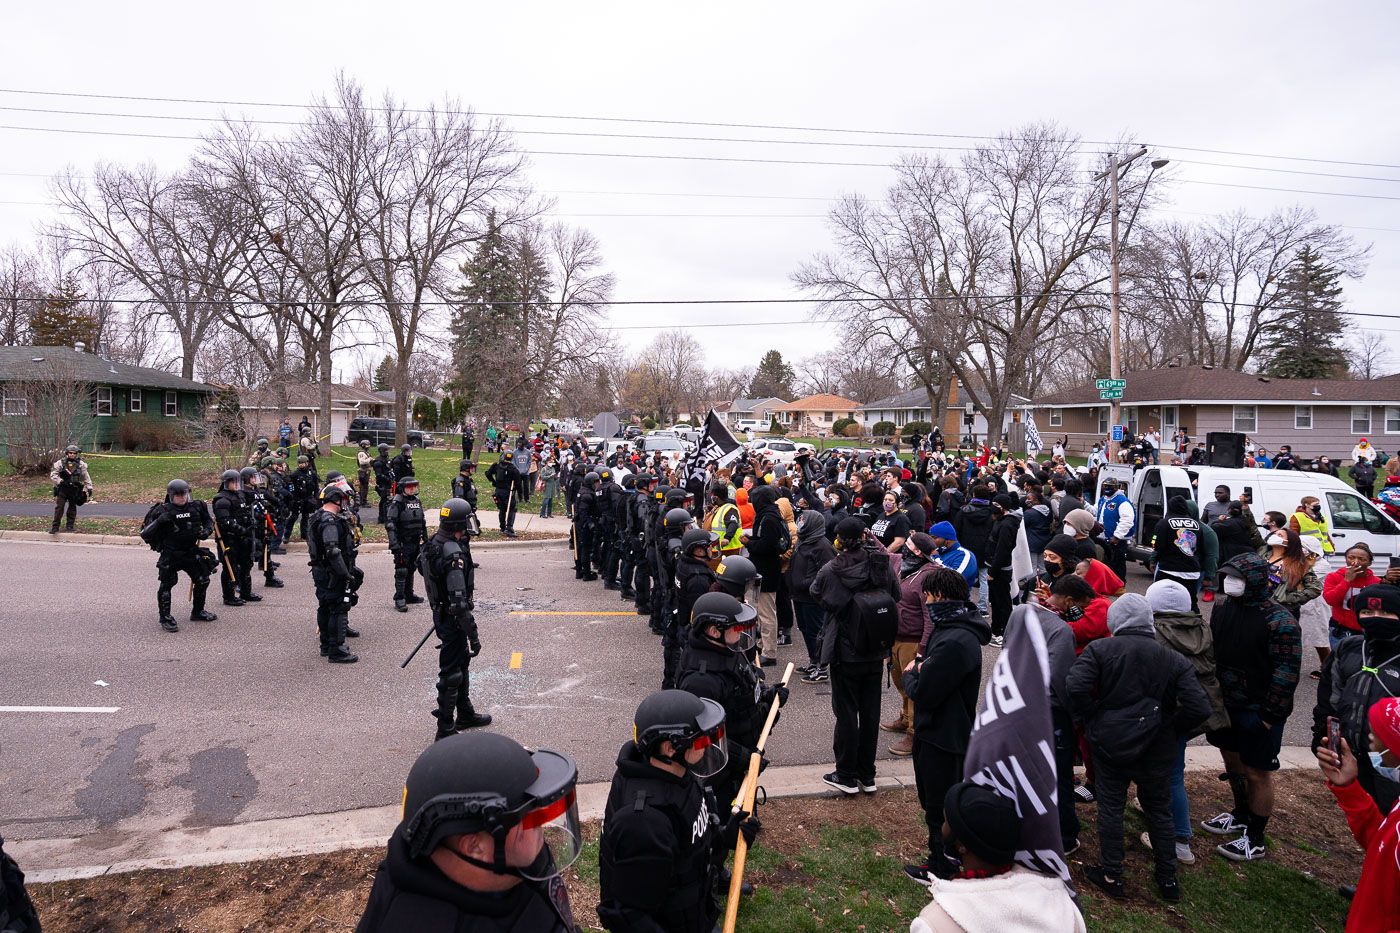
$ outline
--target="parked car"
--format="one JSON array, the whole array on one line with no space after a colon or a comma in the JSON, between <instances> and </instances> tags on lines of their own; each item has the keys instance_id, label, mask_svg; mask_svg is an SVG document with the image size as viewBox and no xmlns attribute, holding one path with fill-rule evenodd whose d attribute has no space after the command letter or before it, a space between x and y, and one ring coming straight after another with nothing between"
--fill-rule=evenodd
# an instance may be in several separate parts
<instances>
[{"instance_id":1,"label":"parked car","mask_svg":"<svg viewBox=\"0 0 1400 933\"><path fill-rule=\"evenodd\" d=\"M678 451L684 454L692 450L692 445L677 437L663 434L654 436L647 436L637 441L637 448L648 454L658 451L669 453Z\"/></svg>"},{"instance_id":2,"label":"parked car","mask_svg":"<svg viewBox=\"0 0 1400 933\"><path fill-rule=\"evenodd\" d=\"M1193 496L1202 507L1212 499L1216 486L1226 486L1235 500L1246 490L1251 496L1251 511L1256 521L1262 521L1267 510L1292 515L1304 495L1318 498L1336 549L1328 558L1333 569L1344 566L1345 548L1360 541L1366 543L1377 557L1400 555L1400 526L1340 479L1327 474L1302 471L1249 468L1147 466L1134 473L1129 465L1111 464L1100 469L1099 486L1110 476L1127 485L1126 493L1138 514L1138 526L1128 550L1133 558L1145 561L1152 554L1152 533L1172 495Z\"/></svg>"},{"instance_id":3,"label":"parked car","mask_svg":"<svg viewBox=\"0 0 1400 933\"><path fill-rule=\"evenodd\" d=\"M380 443L387 443L393 446L396 442L396 424L395 419L366 417L358 417L351 421L347 431L347 444L356 445L362 440L369 440L371 444L376 446ZM432 434L410 428L407 432L408 443L417 447L430 447L436 442Z\"/></svg>"},{"instance_id":4,"label":"parked car","mask_svg":"<svg viewBox=\"0 0 1400 933\"><path fill-rule=\"evenodd\" d=\"M784 438L761 438L749 444L749 449L752 454L767 457L776 462L792 463L800 451L814 452L814 448L805 444L800 444Z\"/></svg>"}]
</instances>

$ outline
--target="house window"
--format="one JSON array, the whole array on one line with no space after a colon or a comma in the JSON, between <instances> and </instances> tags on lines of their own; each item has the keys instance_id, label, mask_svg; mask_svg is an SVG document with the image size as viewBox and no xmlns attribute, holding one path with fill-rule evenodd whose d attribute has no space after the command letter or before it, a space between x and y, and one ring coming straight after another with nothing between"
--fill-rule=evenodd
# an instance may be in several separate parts
<instances>
[{"instance_id":1,"label":"house window","mask_svg":"<svg viewBox=\"0 0 1400 933\"><path fill-rule=\"evenodd\" d=\"M1400 407L1387 407L1385 410L1385 432L1388 434L1400 433Z\"/></svg>"},{"instance_id":2,"label":"house window","mask_svg":"<svg viewBox=\"0 0 1400 933\"><path fill-rule=\"evenodd\" d=\"M1130 435L1135 437L1139 430L1138 413L1137 407L1123 407L1121 415L1125 429L1126 435Z\"/></svg>"},{"instance_id":3,"label":"house window","mask_svg":"<svg viewBox=\"0 0 1400 933\"><path fill-rule=\"evenodd\" d=\"M1063 424L1063 410L1058 408L1051 408L1049 411L1049 425L1052 427L1061 427Z\"/></svg>"},{"instance_id":4,"label":"house window","mask_svg":"<svg viewBox=\"0 0 1400 933\"><path fill-rule=\"evenodd\" d=\"M1313 426L1313 417L1312 406L1295 406L1294 413L1294 420L1295 430L1311 430Z\"/></svg>"},{"instance_id":5,"label":"house window","mask_svg":"<svg viewBox=\"0 0 1400 933\"><path fill-rule=\"evenodd\" d=\"M144 394L142 389L133 388L129 390L129 411L135 413L143 412L144 408Z\"/></svg>"},{"instance_id":6,"label":"house window","mask_svg":"<svg viewBox=\"0 0 1400 933\"><path fill-rule=\"evenodd\" d=\"M832 415L833 417L833 412L829 411L825 411L823 416L825 421L829 422L833 420Z\"/></svg>"},{"instance_id":7,"label":"house window","mask_svg":"<svg viewBox=\"0 0 1400 933\"><path fill-rule=\"evenodd\" d=\"M1233 431L1237 433L1252 433L1257 431L1257 407L1250 405L1235 405L1233 409Z\"/></svg>"},{"instance_id":8,"label":"house window","mask_svg":"<svg viewBox=\"0 0 1400 933\"><path fill-rule=\"evenodd\" d=\"M1353 406L1351 410L1351 433L1363 435L1370 433L1371 429L1371 406Z\"/></svg>"},{"instance_id":9,"label":"house window","mask_svg":"<svg viewBox=\"0 0 1400 933\"><path fill-rule=\"evenodd\" d=\"M27 398L19 396L13 396L5 392L0 400L0 410L6 416L24 416L28 414L27 409Z\"/></svg>"},{"instance_id":10,"label":"house window","mask_svg":"<svg viewBox=\"0 0 1400 933\"><path fill-rule=\"evenodd\" d=\"M1179 425L1178 418L1178 406L1163 406L1162 411L1162 434L1169 438L1175 434Z\"/></svg>"},{"instance_id":11,"label":"house window","mask_svg":"<svg viewBox=\"0 0 1400 933\"><path fill-rule=\"evenodd\" d=\"M97 387L95 391L95 414L99 416L112 416L112 387Z\"/></svg>"},{"instance_id":12,"label":"house window","mask_svg":"<svg viewBox=\"0 0 1400 933\"><path fill-rule=\"evenodd\" d=\"M164 395L164 416L169 417L174 417L178 414L177 393L174 391L167 391Z\"/></svg>"},{"instance_id":13,"label":"house window","mask_svg":"<svg viewBox=\"0 0 1400 933\"><path fill-rule=\"evenodd\" d=\"M1097 411L1097 429L1096 433L1100 435L1106 435L1109 431L1109 409L1100 407Z\"/></svg>"}]
</instances>

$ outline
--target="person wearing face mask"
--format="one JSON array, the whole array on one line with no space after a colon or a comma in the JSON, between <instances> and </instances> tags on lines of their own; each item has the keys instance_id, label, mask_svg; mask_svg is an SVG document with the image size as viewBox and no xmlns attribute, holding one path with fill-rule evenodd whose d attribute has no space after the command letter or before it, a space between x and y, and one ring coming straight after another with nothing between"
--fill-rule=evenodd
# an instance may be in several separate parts
<instances>
[{"instance_id":1,"label":"person wearing face mask","mask_svg":"<svg viewBox=\"0 0 1400 933\"><path fill-rule=\"evenodd\" d=\"M976 603L979 575L979 567L976 557L958 542L956 530L951 522L943 521L932 526L929 532L934 548L931 558L933 561L960 573L968 583L971 598Z\"/></svg>"},{"instance_id":2,"label":"person wearing face mask","mask_svg":"<svg viewBox=\"0 0 1400 933\"><path fill-rule=\"evenodd\" d=\"M1329 532L1326 518L1322 512L1319 499L1312 496L1304 496L1293 514L1289 517L1288 528L1301 536L1315 537L1323 544L1324 552L1330 555L1335 549Z\"/></svg>"},{"instance_id":3,"label":"person wearing face mask","mask_svg":"<svg viewBox=\"0 0 1400 933\"><path fill-rule=\"evenodd\" d=\"M757 616L755 609L724 593L711 592L696 600L676 681L677 688L721 705L726 718L727 739L732 755L727 766L707 781L726 806L734 799L744 778L769 708L775 695L784 704L788 695L787 688L766 684L761 672L749 659Z\"/></svg>"},{"instance_id":4,"label":"person wearing face mask","mask_svg":"<svg viewBox=\"0 0 1400 933\"><path fill-rule=\"evenodd\" d=\"M893 568L900 580L901 596L897 605L898 628L889 661L902 702L900 714L890 721L879 724L882 730L902 735L901 740L888 748L891 754L901 757L911 756L914 750L913 724L914 720L912 701L898 676L917 655L928 631L922 582L929 573L939 568L928 559L933 552L933 540L929 535L915 532L898 553L876 544L888 554Z\"/></svg>"},{"instance_id":5,"label":"person wearing face mask","mask_svg":"<svg viewBox=\"0 0 1400 933\"><path fill-rule=\"evenodd\" d=\"M489 733L453 735L425 749L410 770L404 789L403 818L388 842L386 857L380 864L356 933L393 933L409 929L419 933L574 933L576 926L561 873L576 859L582 844L576 800L577 767L567 755L542 749L530 753L508 737ZM480 805L469 809L461 805L466 798Z\"/></svg>"},{"instance_id":6,"label":"person wearing face mask","mask_svg":"<svg viewBox=\"0 0 1400 933\"><path fill-rule=\"evenodd\" d=\"M1396 857L1400 847L1400 810L1382 805L1361 786L1358 780L1359 764L1363 760L1392 780L1400 779L1400 700L1385 697L1367 710L1368 744L1356 746L1343 737L1339 749L1317 748L1315 753L1329 788L1344 812L1354 839L1365 851L1360 877L1348 911L1346 930L1350 933L1400 929L1400 865ZM1363 748L1369 752L1358 757L1355 752Z\"/></svg>"},{"instance_id":7,"label":"person wearing face mask","mask_svg":"<svg viewBox=\"0 0 1400 933\"><path fill-rule=\"evenodd\" d=\"M1226 598L1217 602L1210 617L1218 675L1231 727L1207 733L1207 740L1221 751L1235 803L1234 809L1202 822L1200 826L1215 835L1241 834L1237 839L1217 847L1217 853L1236 862L1265 858L1265 830L1274 805L1273 772L1279 769L1278 757L1285 723L1291 713L1299 677L1301 650L1299 623L1287 609L1272 600L1268 564L1255 554L1242 554L1220 567L1219 588Z\"/></svg>"},{"instance_id":8,"label":"person wearing face mask","mask_svg":"<svg viewBox=\"0 0 1400 933\"><path fill-rule=\"evenodd\" d=\"M827 523L822 513L807 509L798 515L798 534L792 557L784 574L793 603L797 626L803 638L808 655L808 664L802 671L802 682L812 684L827 682L828 676L820 662L820 636L824 621L824 611L811 592L811 585L820 569L835 558L835 551L827 534Z\"/></svg>"},{"instance_id":9,"label":"person wearing face mask","mask_svg":"<svg viewBox=\"0 0 1400 933\"><path fill-rule=\"evenodd\" d=\"M950 787L959 781L977 707L982 668L982 647L989 643L992 631L968 598L966 579L950 568L930 566L929 572L919 574L918 610L931 632L926 649L895 668L912 722L911 744L918 794L928 829L929 856L922 865L905 865L904 872L919 883L927 884L931 878L950 879L958 869L945 855L942 832L944 799ZM905 625L901 600L901 631Z\"/></svg>"},{"instance_id":10,"label":"person wearing face mask","mask_svg":"<svg viewBox=\"0 0 1400 933\"><path fill-rule=\"evenodd\" d=\"M702 781L726 764L727 720L719 704L681 690L667 690L651 695L639 705L634 718L634 739L622 747L609 793L599 845L600 899L597 912L605 930L632 933L709 933L719 916L715 891L724 857L742 833L750 842L760 827L747 813L721 814L714 794Z\"/></svg>"},{"instance_id":11,"label":"person wearing face mask","mask_svg":"<svg viewBox=\"0 0 1400 933\"><path fill-rule=\"evenodd\" d=\"M881 500L881 514L871 523L871 534L891 553L899 553L911 531L910 521L906 513L899 509L897 493L891 491L884 494Z\"/></svg>"},{"instance_id":12,"label":"person wearing face mask","mask_svg":"<svg viewBox=\"0 0 1400 933\"><path fill-rule=\"evenodd\" d=\"M1357 591L1350 601L1362 635L1342 639L1323 666L1316 705L1313 711L1313 749L1317 749L1326 735L1328 716L1340 721L1342 737L1354 748L1366 748L1366 714L1374 704L1386 698L1400 696L1400 673L1396 670L1400 657L1400 587L1387 583L1375 583ZM1400 783L1376 771L1369 761L1360 758L1360 780L1363 787L1382 809L1389 811L1400 797Z\"/></svg>"},{"instance_id":13,"label":"person wearing face mask","mask_svg":"<svg viewBox=\"0 0 1400 933\"><path fill-rule=\"evenodd\" d=\"M991 612L992 646L1000 648L1012 607L1012 563L1021 521L1019 502L1009 492L996 495L992 505L995 519L988 546L987 586Z\"/></svg>"},{"instance_id":14,"label":"person wearing face mask","mask_svg":"<svg viewBox=\"0 0 1400 933\"><path fill-rule=\"evenodd\" d=\"M1323 586L1311 569L1311 563L1304 550L1300 537L1289 529L1272 534L1267 542L1272 552L1265 559L1269 562L1270 582L1273 586L1272 599L1293 614L1295 619L1300 618L1302 606L1321 595Z\"/></svg>"}]
</instances>

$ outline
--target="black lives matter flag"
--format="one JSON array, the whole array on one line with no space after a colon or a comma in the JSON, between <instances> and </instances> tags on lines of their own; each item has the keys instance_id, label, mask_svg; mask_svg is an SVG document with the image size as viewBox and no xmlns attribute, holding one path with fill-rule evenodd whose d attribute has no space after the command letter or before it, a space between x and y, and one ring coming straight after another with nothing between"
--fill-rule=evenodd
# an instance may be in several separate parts
<instances>
[{"instance_id":1,"label":"black lives matter flag","mask_svg":"<svg viewBox=\"0 0 1400 933\"><path fill-rule=\"evenodd\" d=\"M702 489L706 479L707 468L713 463L717 469L726 465L738 457L742 450L740 442L735 439L719 416L711 409L705 421L695 450L687 458L687 474L690 484L699 483Z\"/></svg>"},{"instance_id":2,"label":"black lives matter flag","mask_svg":"<svg viewBox=\"0 0 1400 933\"><path fill-rule=\"evenodd\" d=\"M1015 861L1028 869L1058 877L1070 884L1059 827L1054 739L1049 696L1049 660L1043 632L1039 622L1027 615L1041 609L1025 604L1013 610L993 670L980 702L965 761L964 778L990 788L1015 802L1022 821L1022 840Z\"/></svg>"}]
</instances>

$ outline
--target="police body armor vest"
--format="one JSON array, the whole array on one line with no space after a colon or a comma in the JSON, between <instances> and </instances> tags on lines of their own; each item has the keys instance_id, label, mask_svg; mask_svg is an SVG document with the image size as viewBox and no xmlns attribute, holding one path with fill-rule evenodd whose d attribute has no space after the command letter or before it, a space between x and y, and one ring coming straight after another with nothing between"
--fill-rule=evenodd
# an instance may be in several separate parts
<instances>
[{"instance_id":1,"label":"police body armor vest","mask_svg":"<svg viewBox=\"0 0 1400 933\"><path fill-rule=\"evenodd\" d=\"M207 509L203 502L195 500L183 506L178 506L171 503L167 506L171 521L171 525L161 542L160 551L191 551L197 548L200 539L199 535L207 519Z\"/></svg>"}]
</instances>

